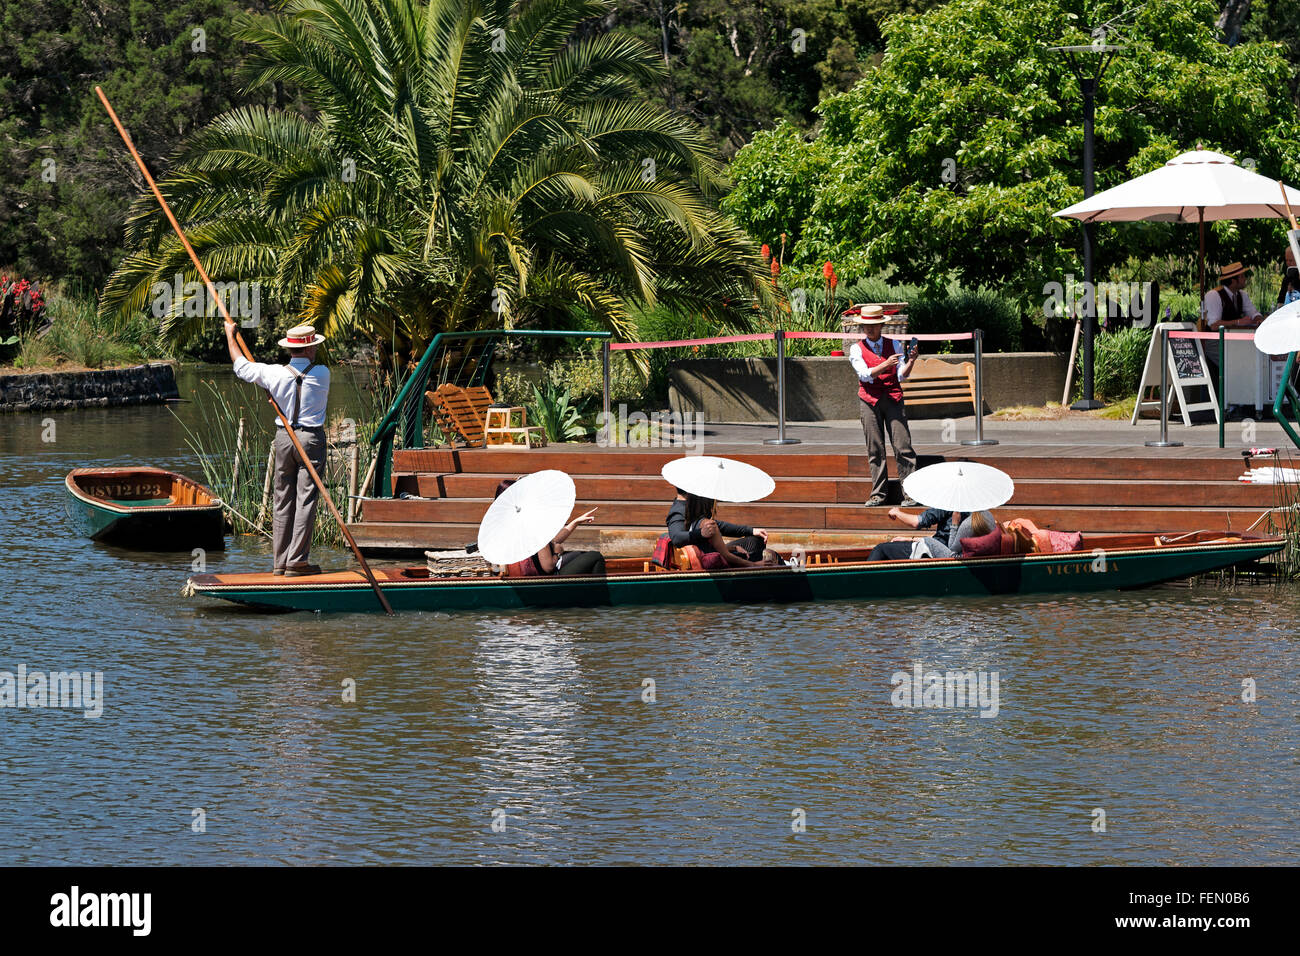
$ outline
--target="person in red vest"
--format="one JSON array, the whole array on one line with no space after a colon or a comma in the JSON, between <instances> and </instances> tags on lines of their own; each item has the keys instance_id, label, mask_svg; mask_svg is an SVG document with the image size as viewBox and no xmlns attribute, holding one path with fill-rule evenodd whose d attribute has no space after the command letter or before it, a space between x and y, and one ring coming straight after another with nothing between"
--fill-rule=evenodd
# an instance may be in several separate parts
<instances>
[{"instance_id":1,"label":"person in red vest","mask_svg":"<svg viewBox=\"0 0 1300 956\"><path fill-rule=\"evenodd\" d=\"M916 468L917 461L904 408L904 398L901 384L911 372L916 358L916 350L907 356L902 345L882 335L882 327L887 320L880 305L862 306L853 321L863 326L866 338L850 349L850 361L859 379L860 414L872 476L872 493L865 506L874 507L886 504L888 482L885 437L886 430L895 453L900 482ZM901 507L913 507L917 504L909 497L904 497Z\"/></svg>"}]
</instances>

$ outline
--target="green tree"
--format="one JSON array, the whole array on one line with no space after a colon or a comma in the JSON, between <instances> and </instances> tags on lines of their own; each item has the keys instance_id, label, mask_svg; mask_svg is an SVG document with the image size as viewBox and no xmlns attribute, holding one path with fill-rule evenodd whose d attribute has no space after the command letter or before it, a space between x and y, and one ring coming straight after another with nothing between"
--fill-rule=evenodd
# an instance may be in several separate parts
<instances>
[{"instance_id":1,"label":"green tree","mask_svg":"<svg viewBox=\"0 0 1300 956\"><path fill-rule=\"evenodd\" d=\"M214 115L239 101L232 75L241 50L232 35L232 20L240 10L266 10L270 0L174 0L164 6L141 0L25 0L0 6L0 33L5 39L5 54L0 59L0 221L0 264L16 264L23 273L80 281L93 288L105 277L120 250L125 210L143 183L92 90L101 84L135 137L153 171L165 171L170 153L195 124L195 117Z\"/></svg>"},{"instance_id":2,"label":"green tree","mask_svg":"<svg viewBox=\"0 0 1300 956\"><path fill-rule=\"evenodd\" d=\"M690 114L708 129L726 157L746 144L757 129L769 128L782 120L806 127L815 120L814 109L824 94L849 90L883 48L881 25L889 16L931 8L939 0L697 0L673 4L663 0L619 0L614 22L655 46L665 67L665 76L653 91L663 101Z\"/></svg>"},{"instance_id":3,"label":"green tree","mask_svg":"<svg viewBox=\"0 0 1300 956\"><path fill-rule=\"evenodd\" d=\"M716 206L723 182L700 129L678 113L646 104L638 89L662 69L653 49L619 31L579 34L578 27L610 12L601 0L490 0L290 0L281 16L247 24L239 36L256 47L246 66L252 86L277 81L295 84L316 114L249 107L228 112L189 138L162 188L214 280L261 282L271 299L333 335L359 330L382 348L413 355L438 331L501 325L557 327L581 318L628 335L628 304L661 305L723 323L744 324L764 289L760 263L749 240ZM147 194L134 207L127 235L132 250L109 279L101 304L106 313L123 317L149 305L153 285L189 268L186 256ZM165 328L184 338L209 320L182 314L176 301Z\"/></svg>"},{"instance_id":4,"label":"green tree","mask_svg":"<svg viewBox=\"0 0 1300 956\"><path fill-rule=\"evenodd\" d=\"M727 206L757 238L768 238L786 209L797 263L814 264L830 258L847 278L893 268L899 281L941 285L954 277L969 285L995 285L1027 302L1038 299L1043 283L1078 270L1078 224L1053 218L1051 213L1081 199L1082 105L1078 83L1062 55L1048 46L1091 42L1089 27L1121 17L1121 4L1049 0L954 0L923 15L894 18L886 23L887 54L851 92L822 101L824 128L812 143L784 129L756 139L734 162L735 189ZM1300 133L1286 83L1291 70L1276 48L1249 42L1230 47L1218 41L1215 25L1219 5L1210 0L1149 0L1117 26L1126 48L1101 83L1097 116L1097 190L1105 189L1156 167L1196 143L1255 161L1259 173L1293 180L1300 169ZM1099 242L1102 261L1193 253L1196 230L1160 224L1105 225ZM1213 233L1234 259L1262 246L1276 253L1277 224L1219 223Z\"/></svg>"}]
</instances>

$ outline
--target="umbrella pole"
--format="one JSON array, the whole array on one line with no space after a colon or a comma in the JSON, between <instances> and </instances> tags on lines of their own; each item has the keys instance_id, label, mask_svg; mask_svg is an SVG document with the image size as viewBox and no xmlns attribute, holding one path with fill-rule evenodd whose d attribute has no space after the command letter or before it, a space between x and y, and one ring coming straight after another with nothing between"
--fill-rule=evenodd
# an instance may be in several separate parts
<instances>
[{"instance_id":1,"label":"umbrella pole","mask_svg":"<svg viewBox=\"0 0 1300 956\"><path fill-rule=\"evenodd\" d=\"M1205 331L1205 325L1204 303L1206 294L1205 281L1205 225L1203 217L1204 207L1198 207L1199 254L1198 258L1199 270L1199 282L1200 296L1198 304L1198 330Z\"/></svg>"},{"instance_id":2,"label":"umbrella pole","mask_svg":"<svg viewBox=\"0 0 1300 956\"><path fill-rule=\"evenodd\" d=\"M390 615L394 613L332 499L323 481L310 461L287 417L268 390L267 398L280 419L300 459L339 526L344 537L361 567L382 608ZM141 171L203 281L211 298L225 321L233 321L230 317L222 296L218 295L204 268L149 172L123 125L99 86L95 90ZM241 336L236 329L235 340L242 354L251 362L252 358Z\"/></svg>"}]
</instances>

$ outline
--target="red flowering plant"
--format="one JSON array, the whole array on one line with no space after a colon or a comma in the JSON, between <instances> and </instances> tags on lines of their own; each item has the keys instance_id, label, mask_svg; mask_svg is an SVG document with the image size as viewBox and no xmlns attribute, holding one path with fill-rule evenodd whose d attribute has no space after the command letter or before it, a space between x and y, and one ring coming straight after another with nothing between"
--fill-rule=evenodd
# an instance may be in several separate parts
<instances>
[{"instance_id":1,"label":"red flowering plant","mask_svg":"<svg viewBox=\"0 0 1300 956\"><path fill-rule=\"evenodd\" d=\"M18 279L5 275L0 277L0 346L8 347L19 343L21 339L47 324L45 317L45 304L42 289L25 278Z\"/></svg>"}]
</instances>

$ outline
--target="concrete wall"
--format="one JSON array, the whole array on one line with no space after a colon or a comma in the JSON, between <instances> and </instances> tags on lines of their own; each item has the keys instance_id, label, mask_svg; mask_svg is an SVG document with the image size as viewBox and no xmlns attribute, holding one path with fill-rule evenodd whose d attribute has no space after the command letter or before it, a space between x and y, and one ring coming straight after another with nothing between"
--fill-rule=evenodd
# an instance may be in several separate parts
<instances>
[{"instance_id":1,"label":"concrete wall","mask_svg":"<svg viewBox=\"0 0 1300 956\"><path fill-rule=\"evenodd\" d=\"M693 359L671 363L669 403L675 412L703 412L709 422L771 422L777 418L776 358L743 359ZM786 413L788 421L817 421L858 418L857 379L847 357L813 356L786 359ZM1054 353L992 353L984 356L983 392L986 412L1014 405L1042 405L1049 401L1060 402L1068 357ZM909 406L908 415L913 418L938 418L972 414L970 403L950 405ZM974 361L971 353L934 356L952 362Z\"/></svg>"},{"instance_id":2,"label":"concrete wall","mask_svg":"<svg viewBox=\"0 0 1300 956\"><path fill-rule=\"evenodd\" d=\"M41 411L77 408L149 404L160 404L179 397L173 366L164 362L127 368L85 371L6 375L0 377L0 412Z\"/></svg>"}]
</instances>

